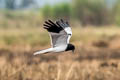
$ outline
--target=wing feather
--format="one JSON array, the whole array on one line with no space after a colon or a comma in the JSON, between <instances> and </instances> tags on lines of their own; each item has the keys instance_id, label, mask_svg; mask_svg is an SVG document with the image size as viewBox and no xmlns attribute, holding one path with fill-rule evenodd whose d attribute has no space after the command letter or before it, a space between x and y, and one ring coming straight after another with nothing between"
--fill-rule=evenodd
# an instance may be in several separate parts
<instances>
[{"instance_id":1,"label":"wing feather","mask_svg":"<svg viewBox=\"0 0 120 80\"><path fill-rule=\"evenodd\" d=\"M51 40L51 44L53 48L54 47L62 45L67 45L67 42L68 36L64 29L64 28L59 25L58 25L50 20L47 21L46 20L44 25L45 27L43 28L47 29L48 33L49 32Z\"/></svg>"},{"instance_id":2,"label":"wing feather","mask_svg":"<svg viewBox=\"0 0 120 80\"><path fill-rule=\"evenodd\" d=\"M62 20L56 21L56 24L60 26L64 29L68 36L67 42L68 44L72 35L72 31L70 26L68 22L61 19Z\"/></svg>"}]
</instances>

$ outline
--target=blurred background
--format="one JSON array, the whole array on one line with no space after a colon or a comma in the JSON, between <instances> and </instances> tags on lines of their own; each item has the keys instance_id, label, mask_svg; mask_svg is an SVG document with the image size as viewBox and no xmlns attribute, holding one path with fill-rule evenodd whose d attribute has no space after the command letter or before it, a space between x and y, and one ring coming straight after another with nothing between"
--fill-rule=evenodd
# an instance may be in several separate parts
<instances>
[{"instance_id":1,"label":"blurred background","mask_svg":"<svg viewBox=\"0 0 120 80\"><path fill-rule=\"evenodd\" d=\"M120 42L120 5L120 0L0 0L0 80L120 80ZM73 35L70 42L76 46L76 50L74 54L70 52L66 52L59 54L49 54L33 56L33 52L50 47L50 40L47 31L43 29L43 24L45 20L50 19L54 21L62 18L66 20L70 23L73 33Z\"/></svg>"}]
</instances>

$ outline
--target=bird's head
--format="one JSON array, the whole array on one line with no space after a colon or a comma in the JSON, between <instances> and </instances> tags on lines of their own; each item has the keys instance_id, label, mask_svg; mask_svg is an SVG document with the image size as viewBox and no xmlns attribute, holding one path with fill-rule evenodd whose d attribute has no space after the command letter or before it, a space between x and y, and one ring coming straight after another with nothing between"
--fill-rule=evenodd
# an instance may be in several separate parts
<instances>
[{"instance_id":1,"label":"bird's head","mask_svg":"<svg viewBox=\"0 0 120 80\"><path fill-rule=\"evenodd\" d=\"M75 46L73 44L68 44L68 45L65 51L70 51L71 49L74 54Z\"/></svg>"}]
</instances>

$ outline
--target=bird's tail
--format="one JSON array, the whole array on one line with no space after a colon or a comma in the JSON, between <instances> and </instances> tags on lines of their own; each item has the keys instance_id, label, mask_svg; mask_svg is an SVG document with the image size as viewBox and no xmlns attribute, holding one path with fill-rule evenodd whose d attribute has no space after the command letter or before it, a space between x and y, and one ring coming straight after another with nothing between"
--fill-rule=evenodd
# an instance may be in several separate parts
<instances>
[{"instance_id":1,"label":"bird's tail","mask_svg":"<svg viewBox=\"0 0 120 80\"><path fill-rule=\"evenodd\" d=\"M43 54L48 53L53 51L53 48L47 48L49 49L41 50L39 51L34 53L33 55Z\"/></svg>"}]
</instances>

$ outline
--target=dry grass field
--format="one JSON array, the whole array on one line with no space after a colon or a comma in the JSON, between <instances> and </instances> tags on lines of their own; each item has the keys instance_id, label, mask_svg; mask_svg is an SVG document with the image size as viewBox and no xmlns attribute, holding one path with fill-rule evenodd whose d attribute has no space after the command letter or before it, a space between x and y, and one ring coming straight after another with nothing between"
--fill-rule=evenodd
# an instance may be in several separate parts
<instances>
[{"instance_id":1,"label":"dry grass field","mask_svg":"<svg viewBox=\"0 0 120 80\"><path fill-rule=\"evenodd\" d=\"M11 29L0 29L0 80L120 80L120 32L119 28L114 27L106 28L108 27L102 28L92 28L94 27L86 28L79 28L75 27L77 28L73 28L73 36L70 42L76 45L76 50L74 54L70 52L57 53L53 54L47 54L35 56L33 56L33 52L37 51L38 50L48 48L50 43L48 34L46 33L48 32L41 28L23 29L17 29L19 28Z\"/></svg>"}]
</instances>

